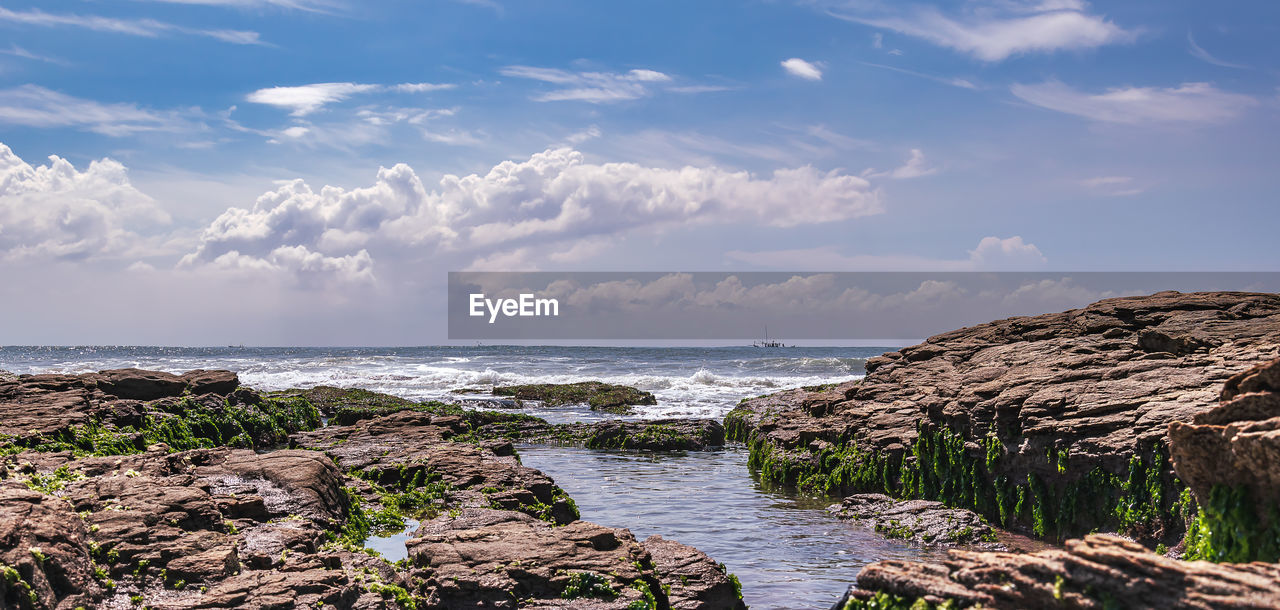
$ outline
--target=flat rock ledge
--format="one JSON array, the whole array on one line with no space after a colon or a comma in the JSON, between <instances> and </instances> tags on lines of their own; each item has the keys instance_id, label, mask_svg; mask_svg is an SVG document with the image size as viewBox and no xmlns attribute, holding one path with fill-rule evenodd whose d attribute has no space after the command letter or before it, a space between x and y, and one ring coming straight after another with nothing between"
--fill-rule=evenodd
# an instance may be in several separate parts
<instances>
[{"instance_id":1,"label":"flat rock ledge","mask_svg":"<svg viewBox=\"0 0 1280 610\"><path fill-rule=\"evenodd\" d=\"M720 422L708 419L659 419L657 420L627 421L617 420L585 423L551 424L543 421L498 422L481 427L480 433L485 436L507 438L517 443L581 445L593 449L612 449L658 451L701 451L722 447L725 443L725 429Z\"/></svg>"},{"instance_id":2,"label":"flat rock ledge","mask_svg":"<svg viewBox=\"0 0 1280 610\"><path fill-rule=\"evenodd\" d=\"M972 511L950 508L940 502L921 500L896 500L882 494L854 494L827 509L837 517L869 527L886 538L897 539L923 545L976 547L991 550L1006 550L996 530L989 525L986 520Z\"/></svg>"},{"instance_id":3,"label":"flat rock ledge","mask_svg":"<svg viewBox=\"0 0 1280 610\"><path fill-rule=\"evenodd\" d=\"M1025 554L979 551L949 550L949 559L940 563L881 561L866 566L858 576L856 585L833 607L838 610L936 607L919 605L922 600L925 604L1017 610L1036 608L1101 609L1107 608L1216 609L1256 609L1280 607L1280 565L1257 562L1245 564L1218 564L1202 561L1183 561L1158 555L1135 543L1113 535L1099 534L1067 542L1064 549Z\"/></svg>"},{"instance_id":4,"label":"flat rock ledge","mask_svg":"<svg viewBox=\"0 0 1280 610\"><path fill-rule=\"evenodd\" d=\"M656 399L651 393L629 386L610 384L598 381L587 381L565 384L531 384L493 387L491 394L498 396L508 396L517 401L538 401L547 406L557 406L567 404L586 404L593 410L622 414L630 413L632 405L656 405Z\"/></svg>"}]
</instances>

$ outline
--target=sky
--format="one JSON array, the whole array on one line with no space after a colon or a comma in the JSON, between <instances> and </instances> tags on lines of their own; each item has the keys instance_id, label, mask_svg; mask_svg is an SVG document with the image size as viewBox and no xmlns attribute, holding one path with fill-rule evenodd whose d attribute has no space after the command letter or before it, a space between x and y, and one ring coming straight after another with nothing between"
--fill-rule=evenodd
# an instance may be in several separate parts
<instances>
[{"instance_id":1,"label":"sky","mask_svg":"<svg viewBox=\"0 0 1280 610\"><path fill-rule=\"evenodd\" d=\"M973 0L943 3L830 0L584 2L561 0L43 0L0 5L0 344L395 345L444 343L446 272L466 270L521 271L1271 271L1280 270L1275 228L1280 220L1280 4L1271 1L1199 2Z\"/></svg>"}]
</instances>

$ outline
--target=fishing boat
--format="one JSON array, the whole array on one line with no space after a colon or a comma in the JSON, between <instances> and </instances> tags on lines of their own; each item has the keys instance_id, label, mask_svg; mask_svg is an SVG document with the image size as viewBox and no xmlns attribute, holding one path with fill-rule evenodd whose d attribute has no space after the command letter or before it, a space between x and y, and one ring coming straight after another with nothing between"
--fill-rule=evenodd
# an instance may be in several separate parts
<instances>
[{"instance_id":1,"label":"fishing boat","mask_svg":"<svg viewBox=\"0 0 1280 610\"><path fill-rule=\"evenodd\" d=\"M768 339L767 326L766 324L764 327L764 339L755 341L752 345L758 348L779 348L790 347L779 341Z\"/></svg>"}]
</instances>

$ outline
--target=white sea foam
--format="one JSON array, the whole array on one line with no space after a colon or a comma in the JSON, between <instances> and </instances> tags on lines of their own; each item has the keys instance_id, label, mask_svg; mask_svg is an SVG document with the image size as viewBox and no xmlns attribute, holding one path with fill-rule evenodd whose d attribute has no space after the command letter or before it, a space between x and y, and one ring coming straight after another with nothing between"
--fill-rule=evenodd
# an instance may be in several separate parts
<instances>
[{"instance_id":1,"label":"white sea foam","mask_svg":"<svg viewBox=\"0 0 1280 610\"><path fill-rule=\"evenodd\" d=\"M243 384L265 390L324 385L365 388L415 399L460 400L451 390L534 383L568 383L591 380L632 386L654 393L658 404L637 408L638 417L722 417L742 398L790 388L855 378L863 374L862 364L879 350L864 348L792 348L778 352L763 352L749 348L674 349L640 348L539 348L404 348L400 349L244 348L0 348L0 368L19 373L52 372L77 373L112 368L133 367L180 372L196 368L226 368L238 371ZM559 419L587 419L599 416L580 407L544 410Z\"/></svg>"}]
</instances>

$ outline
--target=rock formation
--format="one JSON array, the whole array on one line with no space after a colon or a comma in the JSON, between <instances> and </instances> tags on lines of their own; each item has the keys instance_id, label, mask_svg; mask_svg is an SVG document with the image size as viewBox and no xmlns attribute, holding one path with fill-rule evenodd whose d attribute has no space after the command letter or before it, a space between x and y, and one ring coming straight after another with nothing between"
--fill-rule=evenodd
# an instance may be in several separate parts
<instances>
[{"instance_id":1,"label":"rock formation","mask_svg":"<svg viewBox=\"0 0 1280 610\"><path fill-rule=\"evenodd\" d=\"M629 532L580 521L573 501L545 474L520 464L508 439L485 437L478 428L501 421L523 421L526 416L467 412L445 405L422 405L368 392L330 389L262 394L240 387L233 372L196 370L183 376L128 369L81 375L23 375L0 380L0 606L20 608L134 607L167 608L626 608L731 608L741 603L726 574L706 555L673 541L639 543ZM421 521L408 544L408 560L393 564L362 547L370 536L402 533L411 519ZM322 427L322 414L334 417L333 425Z\"/></svg>"},{"instance_id":2,"label":"rock formation","mask_svg":"<svg viewBox=\"0 0 1280 610\"><path fill-rule=\"evenodd\" d=\"M1253 367L1230 378L1221 392L1219 405L1197 414L1188 422L1173 422L1169 427L1173 463L1178 475L1193 492L1200 505L1200 515L1188 541L1190 554L1218 560L1242 561L1257 560L1280 561L1280 359Z\"/></svg>"},{"instance_id":3,"label":"rock formation","mask_svg":"<svg viewBox=\"0 0 1280 610\"><path fill-rule=\"evenodd\" d=\"M944 501L952 506L973 509L999 524L1024 528L1039 536L1065 536L1097 529L1123 531L1148 541L1177 542L1183 532L1181 486L1168 463L1167 428L1172 421L1189 421L1211 403L1220 384L1236 372L1280 355L1280 295L1249 293L1164 293L1149 296L1107 299L1081 309L1052 314L1004 319L942 334L920 344L868 360L865 379L746 400L725 419L729 437L751 443L753 464L767 482L799 485L833 493L871 492Z\"/></svg>"},{"instance_id":4,"label":"rock formation","mask_svg":"<svg viewBox=\"0 0 1280 610\"><path fill-rule=\"evenodd\" d=\"M1274 608L1280 606L1280 565L1259 563L1241 564L1216 564L1203 561L1189 562L1157 555L1137 544L1112 535L1091 535L1067 542L1065 548L1026 554L979 551L950 550L949 559L941 563L882 561L866 566L857 577L857 585L834 608L848 610L867 608L916 608L920 599L929 604L1016 610L1039 608L1098 609L1110 608L1213 609Z\"/></svg>"}]
</instances>

